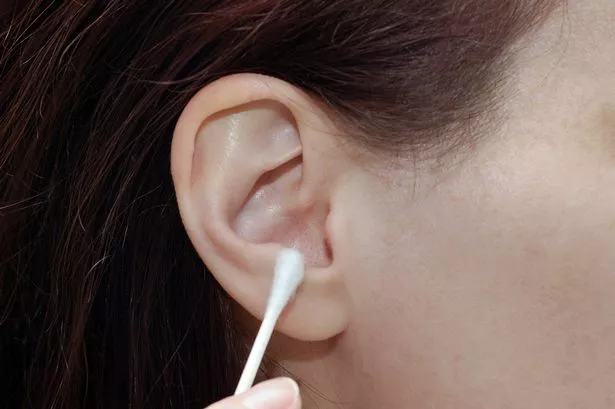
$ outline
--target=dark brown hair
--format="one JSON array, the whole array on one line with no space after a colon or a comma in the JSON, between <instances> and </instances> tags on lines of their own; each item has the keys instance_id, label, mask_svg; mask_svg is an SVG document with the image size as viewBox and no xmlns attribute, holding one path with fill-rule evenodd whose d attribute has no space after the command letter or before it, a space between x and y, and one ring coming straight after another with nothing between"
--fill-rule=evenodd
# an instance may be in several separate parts
<instances>
[{"instance_id":1,"label":"dark brown hair","mask_svg":"<svg viewBox=\"0 0 615 409\"><path fill-rule=\"evenodd\" d=\"M0 108L0 394L6 408L199 408L233 391L245 349L233 330L231 303L192 249L178 214L169 169L170 142L174 125L183 107L197 90L213 80L232 73L253 72L278 77L307 91L327 105L359 146L390 152L449 142L497 101L498 85L504 74L508 47L549 12L549 0L300 0L64 1L38 0L21 3L2 17Z\"/></svg>"}]
</instances>

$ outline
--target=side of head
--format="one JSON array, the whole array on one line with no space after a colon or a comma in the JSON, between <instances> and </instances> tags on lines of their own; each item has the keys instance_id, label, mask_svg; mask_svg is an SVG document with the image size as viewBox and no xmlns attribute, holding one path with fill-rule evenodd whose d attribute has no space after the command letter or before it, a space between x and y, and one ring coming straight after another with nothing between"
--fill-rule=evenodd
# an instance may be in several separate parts
<instances>
[{"instance_id":1,"label":"side of head","mask_svg":"<svg viewBox=\"0 0 615 409\"><path fill-rule=\"evenodd\" d=\"M604 45L582 54L583 43L571 42L564 61L551 52L560 19L550 19L559 2L475 0L453 1L230 1L220 2L186 1L167 4L35 2L18 11L5 35L10 46L2 57L4 72L2 109L0 236L2 311L10 327L0 365L20 368L4 385L18 403L26 395L32 407L200 407L233 391L246 354L254 320L262 317L276 254L282 246L298 248L307 258L305 283L281 320L271 359L332 401L350 402L352 408L413 407L560 407L575 399L589 407L602 407L612 362L582 351L604 351L613 337L609 307L612 228L611 193L604 193L614 176L603 138L581 137L608 131L607 69L595 62ZM598 15L592 8L573 7L572 27ZM567 395L559 393L565 383L584 380ZM581 67L592 70L591 79L577 77ZM589 200L601 191L605 201ZM582 338L593 330L602 336ZM612 35L606 25L598 34ZM600 117L600 131L591 128Z\"/></svg>"}]
</instances>

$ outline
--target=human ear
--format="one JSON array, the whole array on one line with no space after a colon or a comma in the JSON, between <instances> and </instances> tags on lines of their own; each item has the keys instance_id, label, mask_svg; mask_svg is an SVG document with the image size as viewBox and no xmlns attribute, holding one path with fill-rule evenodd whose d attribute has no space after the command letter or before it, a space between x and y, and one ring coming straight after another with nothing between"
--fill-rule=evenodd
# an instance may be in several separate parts
<instances>
[{"instance_id":1,"label":"human ear","mask_svg":"<svg viewBox=\"0 0 615 409\"><path fill-rule=\"evenodd\" d=\"M267 300L276 254L284 247L292 247L302 251L306 260L306 278L300 290L279 323L279 330L289 336L306 341L316 341L334 337L346 327L348 305L343 278L335 263L335 248L332 244L331 231L333 225L331 203L336 178L342 171L323 150L331 141L335 132L314 101L296 88L280 80L253 74L240 74L221 79L205 87L191 99L178 121L173 138L171 161L173 178L181 216L192 243L204 262L230 296L255 317L262 318Z\"/></svg>"}]
</instances>

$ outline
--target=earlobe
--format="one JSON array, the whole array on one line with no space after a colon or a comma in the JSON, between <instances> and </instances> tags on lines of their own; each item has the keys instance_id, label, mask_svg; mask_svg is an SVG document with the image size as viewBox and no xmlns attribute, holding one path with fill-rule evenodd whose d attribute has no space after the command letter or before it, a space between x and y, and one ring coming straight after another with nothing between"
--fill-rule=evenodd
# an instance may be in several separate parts
<instances>
[{"instance_id":1,"label":"earlobe","mask_svg":"<svg viewBox=\"0 0 615 409\"><path fill-rule=\"evenodd\" d=\"M306 97L289 85L277 80L255 75L244 74L221 80L207 87L194 97L177 124L173 142L172 169L181 215L189 235L200 256L228 293L250 313L260 318L264 310L277 252L284 247L298 248L305 255L307 263L305 284L280 324L280 329L289 335L304 340L316 340L332 337L344 329L347 321L347 302L340 272L336 271L327 231L331 194L324 182L331 177L323 163L314 163L318 156L305 151L318 144L317 138L324 138L323 134L310 127L302 127L307 115L314 115L314 108Z\"/></svg>"}]
</instances>

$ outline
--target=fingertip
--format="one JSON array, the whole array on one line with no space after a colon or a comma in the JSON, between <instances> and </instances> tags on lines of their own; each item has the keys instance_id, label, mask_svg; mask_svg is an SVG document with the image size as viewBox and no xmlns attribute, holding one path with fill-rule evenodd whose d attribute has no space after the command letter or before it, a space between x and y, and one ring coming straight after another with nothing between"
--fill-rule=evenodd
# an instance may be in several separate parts
<instances>
[{"instance_id":1,"label":"fingertip","mask_svg":"<svg viewBox=\"0 0 615 409\"><path fill-rule=\"evenodd\" d=\"M301 401L299 388L296 382L289 378L277 378L260 383L244 393L236 396L232 396L215 403L203 409L301 409Z\"/></svg>"},{"instance_id":2,"label":"fingertip","mask_svg":"<svg viewBox=\"0 0 615 409\"><path fill-rule=\"evenodd\" d=\"M243 405L248 409L292 409L300 407L300 397L299 388L296 382L289 378L279 378L270 380L257 385L245 393L239 396Z\"/></svg>"}]
</instances>

